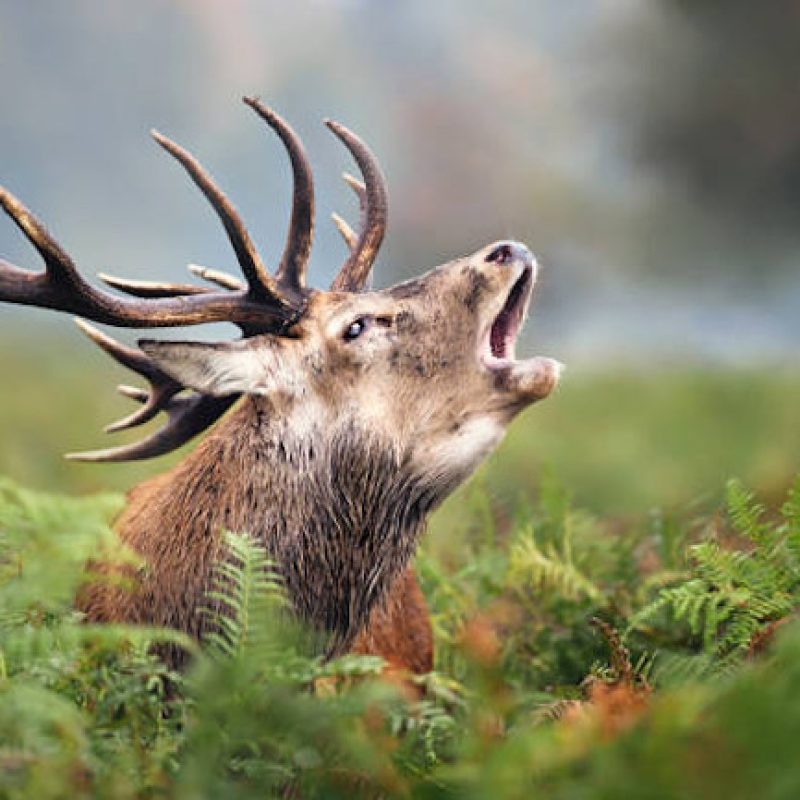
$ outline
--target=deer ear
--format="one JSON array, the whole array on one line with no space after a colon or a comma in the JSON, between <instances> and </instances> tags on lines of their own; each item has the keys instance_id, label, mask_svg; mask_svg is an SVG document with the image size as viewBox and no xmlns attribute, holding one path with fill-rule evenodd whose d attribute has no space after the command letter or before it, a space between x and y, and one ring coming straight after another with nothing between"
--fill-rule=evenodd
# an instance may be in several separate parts
<instances>
[{"instance_id":1,"label":"deer ear","mask_svg":"<svg viewBox=\"0 0 800 800\"><path fill-rule=\"evenodd\" d=\"M144 339L138 342L140 349L153 360L159 369L184 386L206 395L225 396L236 394L265 394L274 387L271 378L275 371L269 368L269 362L274 360L264 350L263 343L258 348L253 339L219 343L185 342L169 342Z\"/></svg>"}]
</instances>

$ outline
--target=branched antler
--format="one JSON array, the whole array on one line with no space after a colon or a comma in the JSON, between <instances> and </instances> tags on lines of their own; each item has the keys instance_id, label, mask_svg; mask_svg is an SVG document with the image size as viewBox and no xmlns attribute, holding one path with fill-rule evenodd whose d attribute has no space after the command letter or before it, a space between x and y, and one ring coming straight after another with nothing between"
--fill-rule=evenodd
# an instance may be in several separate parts
<instances>
[{"instance_id":1,"label":"branched antler","mask_svg":"<svg viewBox=\"0 0 800 800\"><path fill-rule=\"evenodd\" d=\"M50 308L112 326L138 328L185 326L222 321L237 324L245 337L266 333L283 335L303 316L311 290L306 288L306 274L313 238L314 191L311 169L299 137L281 117L253 97L243 101L277 133L290 157L294 183L292 214L286 243L274 277L268 272L237 210L199 162L185 149L156 131L151 132L157 143L175 158L208 200L223 225L245 280L209 268L190 265L190 272L216 285L215 289L190 284L126 279L100 273L101 281L130 297L122 297L102 291L85 281L71 259L30 210L9 191L0 186L0 204L40 254L46 269L36 274L0 260L0 301ZM74 459L89 461L120 461L147 458L169 452L210 426L236 401L237 396L219 398L200 395L183 396L184 387L161 371L143 351L123 345L82 320L77 321L83 332L118 362L146 378L150 390L122 386L120 392L142 404L140 409L105 428L110 433L144 424L163 411L169 416L165 426L141 442L121 447L69 455ZM374 156L357 136L335 121L325 122L352 154L364 177L363 183L350 175L343 176L359 197L360 221L358 234L337 215L333 217L351 252L331 286L338 291L358 291L364 287L385 231L387 207L386 185Z\"/></svg>"},{"instance_id":2,"label":"branched antler","mask_svg":"<svg viewBox=\"0 0 800 800\"><path fill-rule=\"evenodd\" d=\"M150 391L124 385L117 387L120 393L140 403L141 408L124 418L105 427L105 432L115 432L145 424L162 411L167 413L167 423L159 430L139 442L109 449L67 454L68 459L80 461L120 461L139 460L158 456L181 446L218 419L237 399L237 395L221 398L200 395L178 396L186 388L168 376L142 351L123 345L79 318L76 323L88 337L119 363L144 377L150 385Z\"/></svg>"},{"instance_id":3,"label":"branched antler","mask_svg":"<svg viewBox=\"0 0 800 800\"><path fill-rule=\"evenodd\" d=\"M141 351L118 342L83 320L76 319L76 323L84 334L120 364L137 373L146 379L151 387L147 395L147 399L140 409L128 416L105 427L106 432L116 432L143 424L151 420L162 410L166 410L170 402L184 387L159 369L151 359Z\"/></svg>"},{"instance_id":4,"label":"branched antler","mask_svg":"<svg viewBox=\"0 0 800 800\"><path fill-rule=\"evenodd\" d=\"M207 395L197 395L190 397L175 397L162 409L167 412L168 420L163 427L144 439L134 443L117 447L77 453L66 454L66 458L77 461L90 462L120 462L149 459L171 452L189 441L212 425L236 402L238 396L222 397L214 397ZM146 400L146 392L128 386L120 388L121 393L138 401Z\"/></svg>"},{"instance_id":5,"label":"branched antler","mask_svg":"<svg viewBox=\"0 0 800 800\"><path fill-rule=\"evenodd\" d=\"M45 263L45 272L33 273L5 262L0 262L0 300L70 312L94 321L116 326L137 328L178 326L227 321L260 327L264 330L274 330L297 318L305 305L299 300L293 301L267 286L254 289L255 283L249 283L247 290L238 292L205 292L188 295L150 297L146 300L127 300L96 289L84 280L68 255L52 237L41 222L13 195L0 186L0 204L39 252Z\"/></svg>"}]
</instances>

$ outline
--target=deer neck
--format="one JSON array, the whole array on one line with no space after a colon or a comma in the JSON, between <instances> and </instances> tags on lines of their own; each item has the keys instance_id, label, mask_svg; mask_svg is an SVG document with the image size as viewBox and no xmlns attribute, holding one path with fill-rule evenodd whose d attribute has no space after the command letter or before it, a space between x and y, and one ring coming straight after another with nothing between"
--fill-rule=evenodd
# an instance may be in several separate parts
<instances>
[{"instance_id":1,"label":"deer neck","mask_svg":"<svg viewBox=\"0 0 800 800\"><path fill-rule=\"evenodd\" d=\"M435 495L412 472L391 442L343 421L333 426L301 425L280 415L262 398L246 398L176 470L164 496L179 520L191 520L184 536L203 536L223 529L247 533L265 546L284 579L290 600L299 616L330 636L329 653L344 653L365 622L374 604L379 601L412 556L427 514L436 503Z\"/></svg>"}]
</instances>

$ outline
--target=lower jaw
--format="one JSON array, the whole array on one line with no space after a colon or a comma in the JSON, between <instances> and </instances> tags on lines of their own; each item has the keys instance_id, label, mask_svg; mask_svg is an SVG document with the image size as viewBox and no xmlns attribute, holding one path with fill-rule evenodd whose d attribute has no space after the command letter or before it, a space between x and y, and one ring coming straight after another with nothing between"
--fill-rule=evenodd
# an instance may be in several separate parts
<instances>
[{"instance_id":1,"label":"lower jaw","mask_svg":"<svg viewBox=\"0 0 800 800\"><path fill-rule=\"evenodd\" d=\"M534 358L518 361L496 359L486 365L492 375L496 388L502 392L510 406L524 406L545 398L557 387L563 366L558 362L545 357L534 357Z\"/></svg>"}]
</instances>

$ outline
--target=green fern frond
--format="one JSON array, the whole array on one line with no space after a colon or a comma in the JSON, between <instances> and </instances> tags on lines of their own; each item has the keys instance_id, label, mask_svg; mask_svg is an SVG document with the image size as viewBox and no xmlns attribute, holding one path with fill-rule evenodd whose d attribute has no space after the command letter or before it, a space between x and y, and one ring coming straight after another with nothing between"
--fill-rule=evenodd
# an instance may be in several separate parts
<instances>
[{"instance_id":1,"label":"green fern frond","mask_svg":"<svg viewBox=\"0 0 800 800\"><path fill-rule=\"evenodd\" d=\"M733 479L727 482L726 491L726 503L729 516L736 530L743 535L757 543L761 541L764 534L770 527L762 521L766 512L764 506L756 501L754 493L746 489L738 480Z\"/></svg>"},{"instance_id":2,"label":"green fern frond","mask_svg":"<svg viewBox=\"0 0 800 800\"><path fill-rule=\"evenodd\" d=\"M787 497L781 509L783 518L787 526L797 534L800 535L800 477L797 477L787 493Z\"/></svg>"},{"instance_id":3,"label":"green fern frond","mask_svg":"<svg viewBox=\"0 0 800 800\"><path fill-rule=\"evenodd\" d=\"M223 554L214 567L211 590L207 592L207 606L200 610L209 620L210 630L204 637L213 652L229 657L241 656L250 646L263 641L265 619L286 608L287 603L282 583L264 547L247 535L223 532Z\"/></svg>"},{"instance_id":4,"label":"green fern frond","mask_svg":"<svg viewBox=\"0 0 800 800\"><path fill-rule=\"evenodd\" d=\"M512 545L509 558L509 583L519 587L526 586L541 594L557 594L573 600L586 598L598 604L603 598L603 591L580 571L572 561L569 545L565 545L565 553L559 553L552 545L547 545L545 550L540 549L535 540L533 529L529 528Z\"/></svg>"},{"instance_id":5,"label":"green fern frond","mask_svg":"<svg viewBox=\"0 0 800 800\"><path fill-rule=\"evenodd\" d=\"M704 540L688 548L690 574L686 579L660 589L652 600L631 617L628 630L643 630L645 625L663 623L665 613L675 620L685 622L692 636L699 637L704 651L714 658L720 669L731 660L741 659L749 650L753 641L766 626L793 613L800 604L800 574L797 557L800 552L800 538L795 531L800 493L795 485L784 506L782 520L776 523L768 520L762 505L736 481L730 481L727 488L728 515L736 532L754 543L753 547L738 549L720 544L715 531L709 530Z\"/></svg>"}]
</instances>

